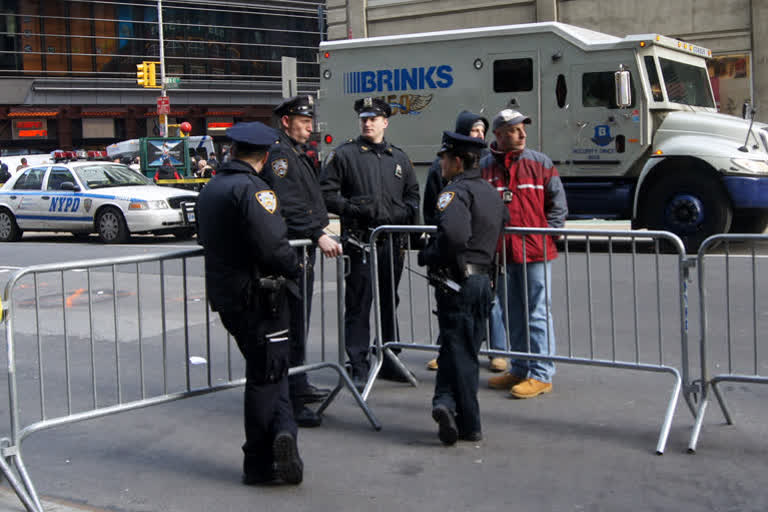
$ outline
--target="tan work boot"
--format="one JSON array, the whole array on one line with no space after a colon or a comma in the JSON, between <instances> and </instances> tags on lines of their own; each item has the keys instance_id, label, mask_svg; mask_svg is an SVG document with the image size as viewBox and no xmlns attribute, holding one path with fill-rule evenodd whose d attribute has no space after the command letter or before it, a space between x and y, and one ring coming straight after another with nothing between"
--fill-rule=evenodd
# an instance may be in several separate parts
<instances>
[{"instance_id":1,"label":"tan work boot","mask_svg":"<svg viewBox=\"0 0 768 512\"><path fill-rule=\"evenodd\" d=\"M499 357L494 357L489 359L489 370L493 372L503 372L507 371L508 367L508 363L506 359Z\"/></svg>"},{"instance_id":2,"label":"tan work boot","mask_svg":"<svg viewBox=\"0 0 768 512\"><path fill-rule=\"evenodd\" d=\"M504 389L508 390L523 381L524 379L510 373L506 373L502 375L489 378L488 382L488 386L492 389Z\"/></svg>"},{"instance_id":3,"label":"tan work boot","mask_svg":"<svg viewBox=\"0 0 768 512\"><path fill-rule=\"evenodd\" d=\"M510 389L509 394L512 397L520 399L526 399L535 397L539 395L551 392L553 387L551 383L542 382L533 378L529 378L515 385Z\"/></svg>"},{"instance_id":4,"label":"tan work boot","mask_svg":"<svg viewBox=\"0 0 768 512\"><path fill-rule=\"evenodd\" d=\"M438 365L436 357L435 359L432 359L426 363L426 369L432 371L437 371L438 369Z\"/></svg>"}]
</instances>

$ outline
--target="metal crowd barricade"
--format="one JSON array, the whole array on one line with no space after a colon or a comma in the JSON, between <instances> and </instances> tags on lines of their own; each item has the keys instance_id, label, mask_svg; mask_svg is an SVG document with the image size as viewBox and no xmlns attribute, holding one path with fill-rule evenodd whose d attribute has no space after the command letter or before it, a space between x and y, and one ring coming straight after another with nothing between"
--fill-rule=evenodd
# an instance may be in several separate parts
<instances>
[{"instance_id":1,"label":"metal crowd barricade","mask_svg":"<svg viewBox=\"0 0 768 512\"><path fill-rule=\"evenodd\" d=\"M723 382L768 384L768 350L761 334L768 329L760 304L766 304L766 290L761 285L755 243L768 241L768 235L714 235L703 242L698 251L698 266L700 313L700 371L701 379L698 384L701 395L688 447L690 454L695 452L710 398L710 390L714 393L727 424L732 426L733 418L718 385ZM716 289L719 296L725 299L724 309L720 303L714 308L710 303L710 289ZM732 249L732 244L744 244L745 254L736 254ZM737 294L737 289L750 290L747 296ZM745 259L749 265L742 264Z\"/></svg>"},{"instance_id":2,"label":"metal crowd barricade","mask_svg":"<svg viewBox=\"0 0 768 512\"><path fill-rule=\"evenodd\" d=\"M244 365L236 345L223 328L214 324L205 292L203 249L197 248L159 254L30 266L14 273L6 285L2 299L7 351L10 434L0 440L0 469L28 511L43 512L37 493L23 461L21 443L31 434L50 428L242 386ZM337 372L339 382L317 411L322 413L346 385L375 430L382 428L358 392L342 366L344 358L343 337L326 344L325 263L322 258L320 268L321 347L318 355L315 345L306 365L290 369L291 374L327 369ZM343 259L335 260L339 323L343 326ZM291 241L292 246L309 246L310 240Z\"/></svg>"},{"instance_id":3,"label":"metal crowd barricade","mask_svg":"<svg viewBox=\"0 0 768 512\"><path fill-rule=\"evenodd\" d=\"M566 324L559 335L556 350L550 356L530 353L530 327L525 325L528 351L511 351L508 336L505 350L481 350L481 354L496 357L546 360L561 363L670 374L674 378L655 452L660 455L664 451L683 382L691 382L688 372L688 298L687 283L690 269L682 242L674 234L654 231L597 231L566 229L505 228L505 235L554 236L562 248L550 272L545 270L545 280L554 290L547 302L552 302L555 320ZM384 360L377 354L386 354L414 386L416 378L392 352L393 348L438 352L432 318L432 304L426 282L420 287L413 286L415 258L409 249L406 254L404 280L399 287L408 300L400 303L399 319L408 326L400 329L398 340L383 340L381 328L380 279L376 251L371 250L371 259L376 335L372 352L377 357L362 396L368 398ZM417 234L437 232L432 226L379 226L371 235L370 244L391 243L392 235L398 233ZM506 294L502 310L506 314ZM426 315L426 321L413 321ZM553 333L547 332L548 345ZM396 301L394 296L381 299ZM596 279L600 274L608 279Z\"/></svg>"}]
</instances>

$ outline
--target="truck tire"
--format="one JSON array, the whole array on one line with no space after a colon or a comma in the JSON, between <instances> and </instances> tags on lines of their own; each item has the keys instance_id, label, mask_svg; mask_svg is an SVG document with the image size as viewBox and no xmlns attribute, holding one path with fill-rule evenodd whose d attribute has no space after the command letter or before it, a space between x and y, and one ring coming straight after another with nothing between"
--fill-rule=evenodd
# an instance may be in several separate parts
<instances>
[{"instance_id":1,"label":"truck tire","mask_svg":"<svg viewBox=\"0 0 768 512\"><path fill-rule=\"evenodd\" d=\"M716 178L707 176L700 172L683 170L662 177L649 189L645 206L645 224L647 229L669 231L674 233L681 238L688 253L695 253L706 238L714 234L727 233L731 226L733 214L729 198Z\"/></svg>"},{"instance_id":2,"label":"truck tire","mask_svg":"<svg viewBox=\"0 0 768 512\"><path fill-rule=\"evenodd\" d=\"M127 242L131 236L121 212L115 208L109 207L100 211L97 218L96 225L97 231L102 242L106 244L118 244Z\"/></svg>"},{"instance_id":3,"label":"truck tire","mask_svg":"<svg viewBox=\"0 0 768 512\"><path fill-rule=\"evenodd\" d=\"M21 229L19 228L14 216L9 210L2 208L4 209L0 209L0 242L14 242L21 239L22 233Z\"/></svg>"}]
</instances>

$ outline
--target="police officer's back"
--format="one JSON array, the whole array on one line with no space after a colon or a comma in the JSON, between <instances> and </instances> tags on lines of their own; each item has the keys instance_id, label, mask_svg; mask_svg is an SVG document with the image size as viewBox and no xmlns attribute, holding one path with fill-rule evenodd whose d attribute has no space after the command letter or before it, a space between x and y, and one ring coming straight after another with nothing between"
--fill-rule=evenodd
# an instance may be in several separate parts
<instances>
[{"instance_id":1,"label":"police officer's back","mask_svg":"<svg viewBox=\"0 0 768 512\"><path fill-rule=\"evenodd\" d=\"M234 141L234 158L222 166L217 174L201 192L197 202L198 240L204 248L207 292L212 308L219 313L222 323L235 339L246 361L245 410L245 432L243 482L248 485L268 483L274 480L297 484L303 480L303 466L296 444L297 429L289 398L287 376L289 365L287 304L285 300L287 278L296 278L300 269L298 260L286 237L287 228L278 211L277 196L257 174L266 160L268 147L275 140L276 132L261 123L241 123L229 129L226 134Z\"/></svg>"}]
</instances>

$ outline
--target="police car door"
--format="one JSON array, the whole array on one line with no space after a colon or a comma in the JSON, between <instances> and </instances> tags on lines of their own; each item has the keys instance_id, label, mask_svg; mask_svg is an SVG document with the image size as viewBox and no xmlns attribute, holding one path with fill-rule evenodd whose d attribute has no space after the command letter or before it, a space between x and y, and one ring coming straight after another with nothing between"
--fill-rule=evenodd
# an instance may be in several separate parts
<instances>
[{"instance_id":1,"label":"police car door","mask_svg":"<svg viewBox=\"0 0 768 512\"><path fill-rule=\"evenodd\" d=\"M488 104L484 113L490 121L501 109L511 108L519 111L532 118L533 123L527 127L527 147L537 150L541 150L540 143L541 116L540 107L540 71L538 50L532 51L489 55L487 64L491 75L490 83L491 87ZM489 132L487 141L494 141L493 134Z\"/></svg>"},{"instance_id":2,"label":"police car door","mask_svg":"<svg viewBox=\"0 0 768 512\"><path fill-rule=\"evenodd\" d=\"M60 187L64 183L70 183L74 185L77 183L72 173L68 168L61 166L53 166L49 173L45 187L46 194L42 198L48 198L48 208L47 213L51 227L60 230L75 229L92 224L93 219L83 215L80 193L73 190L65 190Z\"/></svg>"},{"instance_id":3,"label":"police car door","mask_svg":"<svg viewBox=\"0 0 768 512\"><path fill-rule=\"evenodd\" d=\"M47 227L46 211L49 203L42 198L43 194L42 189L43 179L48 166L25 169L19 172L24 173L16 181L9 197L15 206L14 212L18 226L23 230L33 230Z\"/></svg>"}]
</instances>

